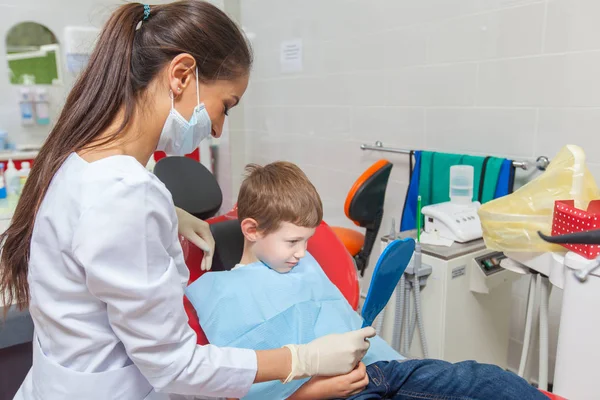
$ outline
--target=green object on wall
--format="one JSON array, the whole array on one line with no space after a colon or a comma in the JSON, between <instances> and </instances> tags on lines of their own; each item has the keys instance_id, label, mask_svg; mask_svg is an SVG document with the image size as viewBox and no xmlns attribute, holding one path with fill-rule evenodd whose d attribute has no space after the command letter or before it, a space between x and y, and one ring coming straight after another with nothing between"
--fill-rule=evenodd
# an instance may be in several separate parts
<instances>
[{"instance_id":1,"label":"green object on wall","mask_svg":"<svg viewBox=\"0 0 600 400\"><path fill-rule=\"evenodd\" d=\"M35 84L52 84L54 80L58 79L57 65L56 60L56 52L52 51L43 56L24 59L12 60L8 62L10 72L10 79L12 84L23 84L23 75L33 75L35 78Z\"/></svg>"}]
</instances>

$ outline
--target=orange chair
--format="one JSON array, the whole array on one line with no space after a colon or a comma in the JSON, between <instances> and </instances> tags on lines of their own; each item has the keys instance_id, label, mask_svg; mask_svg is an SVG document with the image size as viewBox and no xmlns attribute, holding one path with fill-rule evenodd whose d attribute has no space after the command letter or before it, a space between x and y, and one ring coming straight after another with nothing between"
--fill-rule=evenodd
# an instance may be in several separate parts
<instances>
[{"instance_id":1,"label":"orange chair","mask_svg":"<svg viewBox=\"0 0 600 400\"><path fill-rule=\"evenodd\" d=\"M353 229L338 227L331 227L354 259L361 276L363 276L382 221L386 189L393 164L386 160L382 159L373 164L359 177L350 190L345 200L345 215L359 227L365 228L367 233L363 234Z\"/></svg>"}]
</instances>

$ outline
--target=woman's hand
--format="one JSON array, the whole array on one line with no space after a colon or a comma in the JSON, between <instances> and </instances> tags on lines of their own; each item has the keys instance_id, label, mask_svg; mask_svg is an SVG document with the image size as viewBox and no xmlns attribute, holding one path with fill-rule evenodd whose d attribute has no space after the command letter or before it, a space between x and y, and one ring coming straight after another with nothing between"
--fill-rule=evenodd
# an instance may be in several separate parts
<instances>
[{"instance_id":1,"label":"woman's hand","mask_svg":"<svg viewBox=\"0 0 600 400\"><path fill-rule=\"evenodd\" d=\"M359 393L365 389L370 381L366 371L366 366L361 362L354 370L347 374L331 377L313 377L291 396L287 400L319 400L345 398Z\"/></svg>"},{"instance_id":2,"label":"woman's hand","mask_svg":"<svg viewBox=\"0 0 600 400\"><path fill-rule=\"evenodd\" d=\"M211 269L215 246L215 242L207 222L197 218L183 210L175 206L175 208L178 220L178 233L183 236L203 251L204 253L201 265L201 270L206 271Z\"/></svg>"}]
</instances>

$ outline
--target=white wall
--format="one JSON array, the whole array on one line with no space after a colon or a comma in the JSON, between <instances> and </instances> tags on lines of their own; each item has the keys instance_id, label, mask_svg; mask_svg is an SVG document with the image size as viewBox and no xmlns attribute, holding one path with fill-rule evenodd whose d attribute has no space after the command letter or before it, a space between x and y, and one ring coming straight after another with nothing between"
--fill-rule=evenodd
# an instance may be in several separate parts
<instances>
[{"instance_id":1,"label":"white wall","mask_svg":"<svg viewBox=\"0 0 600 400\"><path fill-rule=\"evenodd\" d=\"M245 164L244 117L244 102L235 107L234 118L227 118L222 137L213 141L218 144L218 167L217 177L223 193L223 202L220 213L226 213L232 209L237 200L237 195L242 177L242 171ZM225 0L223 3L223 9L228 15L228 16L241 25L241 0Z\"/></svg>"},{"instance_id":2,"label":"white wall","mask_svg":"<svg viewBox=\"0 0 600 400\"><path fill-rule=\"evenodd\" d=\"M247 30L255 33L254 46L256 61L251 84L244 101L243 117L245 137L237 140L246 140L246 161L263 163L283 159L298 163L315 183L324 201L326 220L331 224L353 226L343 215L344 199L353 182L365 168L379 158L387 158L395 164L387 194L385 219L381 231L388 233L391 217L400 217L408 179L408 156L360 151L360 144L382 140L386 146L504 156L516 159L531 159L541 155L552 157L566 143L580 144L586 150L590 167L596 177L600 177L600 78L600 2L593 0L245 0L242 4L242 21ZM509 357L512 368L516 368L522 340L527 280L515 284L513 294L512 342ZM281 74L279 62L279 48L281 40L303 39L304 69L300 74ZM560 295L558 289L552 299L551 351L555 351Z\"/></svg>"}]
</instances>

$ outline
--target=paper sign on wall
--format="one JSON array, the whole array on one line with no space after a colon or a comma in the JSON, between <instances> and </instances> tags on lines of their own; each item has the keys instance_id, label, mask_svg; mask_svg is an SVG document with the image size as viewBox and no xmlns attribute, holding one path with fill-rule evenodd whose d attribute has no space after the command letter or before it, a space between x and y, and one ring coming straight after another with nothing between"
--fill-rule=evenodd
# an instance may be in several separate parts
<instances>
[{"instance_id":1,"label":"paper sign on wall","mask_svg":"<svg viewBox=\"0 0 600 400\"><path fill-rule=\"evenodd\" d=\"M280 59L281 71L285 73L301 72L303 68L302 59L302 39L294 39L296 40L282 41L281 46Z\"/></svg>"}]
</instances>

